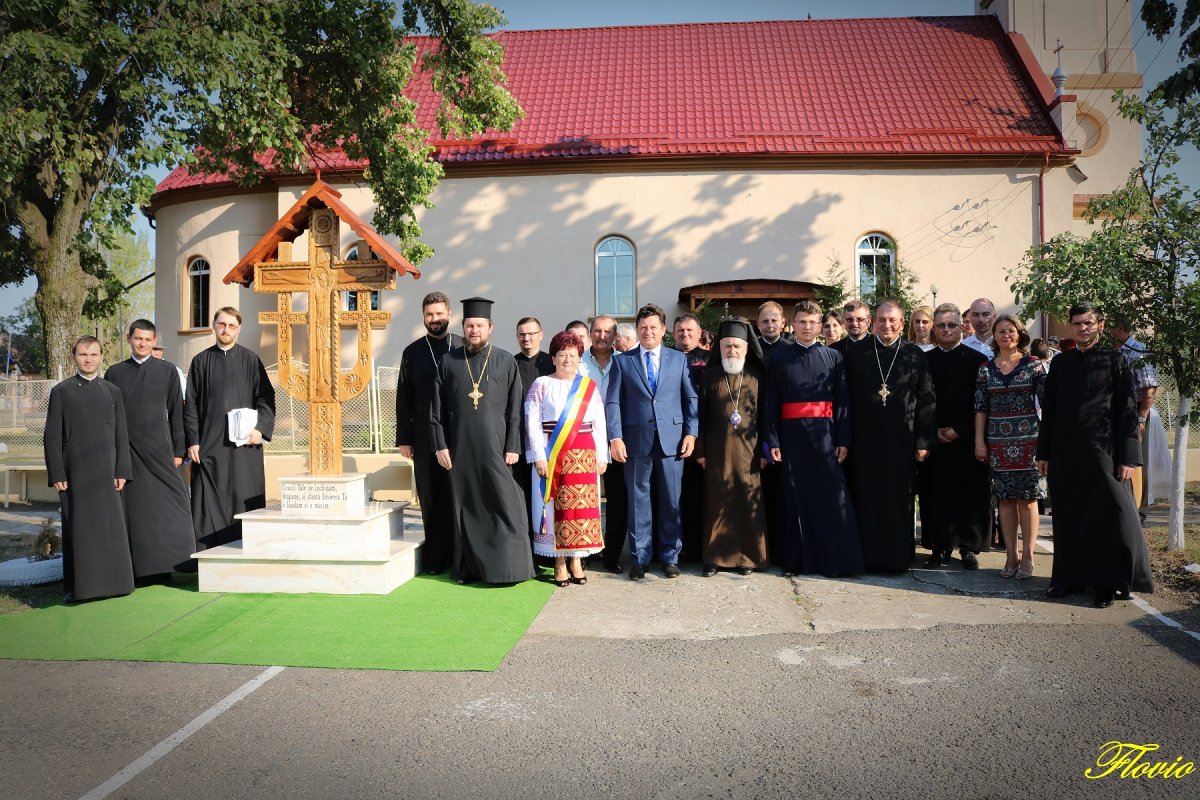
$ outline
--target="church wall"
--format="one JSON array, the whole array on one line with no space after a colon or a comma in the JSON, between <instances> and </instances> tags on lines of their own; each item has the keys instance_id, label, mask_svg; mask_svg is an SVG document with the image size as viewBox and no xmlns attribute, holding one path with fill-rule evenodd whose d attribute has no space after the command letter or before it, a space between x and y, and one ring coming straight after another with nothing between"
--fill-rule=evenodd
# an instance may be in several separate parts
<instances>
[{"instance_id":1,"label":"church wall","mask_svg":"<svg viewBox=\"0 0 1200 800\"><path fill-rule=\"evenodd\" d=\"M938 300L965 304L978 295L991 296L1004 311L1012 308L1004 271L1017 263L1038 235L1037 168L935 170L707 171L661 173L528 175L446 179L437 189L434 208L421 213L427 241L436 249L419 280L400 278L397 291L386 293L381 307L393 314L392 324L375 339L376 364L397 364L402 348L421 332L420 301L427 291L444 290L454 301L477 294L495 299L496 343L511 350L516 320L527 313L540 317L547 332L594 313L594 247L604 236L621 235L632 241L637 253L637 303L657 302L674 315L680 287L739 278L769 278L821 282L834 256L852 277L858 237L877 230L896 240L900 258L918 274L918 291L928 297L930 283L939 284ZM213 264L213 309L228 302L247 311L242 343L260 350L266 364L276 361L274 334L258 328L256 311L273 308L273 297L219 284L220 279L307 187L301 186L274 192L176 202L158 209L158 318L170 354L182 364L213 341L211 333L180 332L183 274L188 256L202 254ZM1048 171L1047 236L1071 226L1071 192L1079 191L1063 169ZM372 204L367 190L340 184L346 202L369 219ZM343 226L343 251L356 238ZM303 237L295 243L297 254L307 250ZM457 327L461 314L456 302L452 309ZM349 364L353 341L343 355Z\"/></svg>"}]
</instances>

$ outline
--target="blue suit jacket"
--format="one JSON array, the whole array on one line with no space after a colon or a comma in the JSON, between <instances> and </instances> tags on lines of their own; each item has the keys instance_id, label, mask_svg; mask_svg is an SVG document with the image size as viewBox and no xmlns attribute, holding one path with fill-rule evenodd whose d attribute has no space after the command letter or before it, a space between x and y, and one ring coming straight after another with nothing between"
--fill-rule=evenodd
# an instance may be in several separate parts
<instances>
[{"instance_id":1,"label":"blue suit jacket","mask_svg":"<svg viewBox=\"0 0 1200 800\"><path fill-rule=\"evenodd\" d=\"M698 397L688 375L687 360L683 353L663 346L660 351L656 394L650 391L640 347L615 355L608 383L606 401L606 419L609 440L623 439L629 457L651 456L656 435L663 452L668 455L677 454L683 435L697 436L698 427Z\"/></svg>"}]
</instances>

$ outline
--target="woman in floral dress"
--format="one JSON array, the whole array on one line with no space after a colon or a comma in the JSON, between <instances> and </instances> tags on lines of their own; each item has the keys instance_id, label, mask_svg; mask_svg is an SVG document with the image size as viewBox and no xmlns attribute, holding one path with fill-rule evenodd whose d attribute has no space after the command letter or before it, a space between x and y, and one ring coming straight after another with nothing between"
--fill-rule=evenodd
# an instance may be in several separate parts
<instances>
[{"instance_id":1,"label":"woman in floral dress","mask_svg":"<svg viewBox=\"0 0 1200 800\"><path fill-rule=\"evenodd\" d=\"M994 493L998 500L1001 532L1007 552L1006 565L1000 576L1027 579L1032 576L1038 524L1037 501L1042 497L1036 465L1038 430L1037 402L1043 393L1045 373L1040 360L1029 354L1030 336L1020 321L1011 315L1000 315L993 326L993 359L979 367L976 392L976 458L990 464ZM1017 525L1023 531L1022 552L1017 554Z\"/></svg>"}]
</instances>

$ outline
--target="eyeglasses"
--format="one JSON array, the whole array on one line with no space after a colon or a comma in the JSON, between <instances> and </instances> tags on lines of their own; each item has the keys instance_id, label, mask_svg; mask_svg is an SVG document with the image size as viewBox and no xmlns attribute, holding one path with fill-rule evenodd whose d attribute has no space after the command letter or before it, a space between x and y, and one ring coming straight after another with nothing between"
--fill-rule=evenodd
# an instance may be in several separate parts
<instances>
[{"instance_id":1,"label":"eyeglasses","mask_svg":"<svg viewBox=\"0 0 1200 800\"><path fill-rule=\"evenodd\" d=\"M516 334L517 338L530 338L542 333L542 331L538 330L540 331L521 333L519 332Z\"/></svg>"},{"instance_id":2,"label":"eyeglasses","mask_svg":"<svg viewBox=\"0 0 1200 800\"><path fill-rule=\"evenodd\" d=\"M948 322L941 323L937 323L933 326L940 329L955 329L961 327L960 323Z\"/></svg>"}]
</instances>

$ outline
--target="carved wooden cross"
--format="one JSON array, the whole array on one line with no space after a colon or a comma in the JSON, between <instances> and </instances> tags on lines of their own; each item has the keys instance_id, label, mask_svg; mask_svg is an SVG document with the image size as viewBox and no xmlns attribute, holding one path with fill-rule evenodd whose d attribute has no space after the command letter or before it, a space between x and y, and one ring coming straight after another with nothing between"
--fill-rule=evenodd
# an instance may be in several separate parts
<instances>
[{"instance_id":1,"label":"carved wooden cross","mask_svg":"<svg viewBox=\"0 0 1200 800\"><path fill-rule=\"evenodd\" d=\"M331 209L311 208L307 261L292 261L291 242L278 243L278 260L254 263L254 292L278 294L277 311L259 313L259 322L276 324L278 332L279 382L288 395L309 404L309 470L312 475L342 475L342 442L341 403L363 394L370 380L371 328L382 328L391 320L388 312L370 310L370 291L395 288L395 273L383 260L342 260L338 257L339 219ZM291 328L296 325L308 325L308 374L295 369ZM341 330L344 326L357 328L357 355L354 365L346 372L340 371ZM308 312L292 311L291 293L304 291L308 296ZM358 311L341 311L341 292L356 291ZM370 254L364 243L359 252Z\"/></svg>"}]
</instances>

